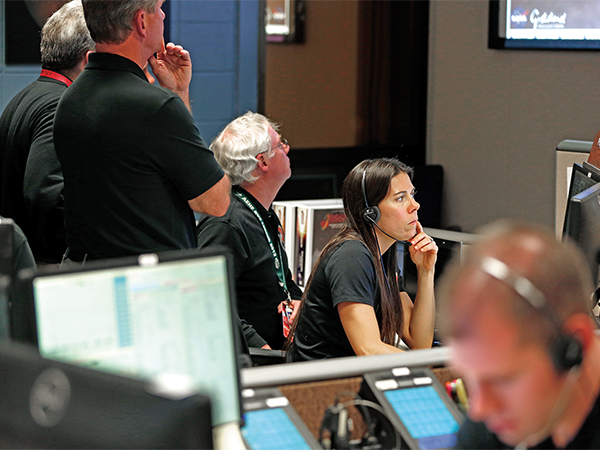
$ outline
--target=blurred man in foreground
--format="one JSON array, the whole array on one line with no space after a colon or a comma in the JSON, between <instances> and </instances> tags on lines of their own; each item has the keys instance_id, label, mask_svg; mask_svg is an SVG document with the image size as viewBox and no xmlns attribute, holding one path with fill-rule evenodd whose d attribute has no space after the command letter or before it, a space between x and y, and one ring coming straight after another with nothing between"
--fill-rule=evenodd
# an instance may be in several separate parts
<instances>
[{"instance_id":1,"label":"blurred man in foreground","mask_svg":"<svg viewBox=\"0 0 600 450\"><path fill-rule=\"evenodd\" d=\"M578 249L570 243L560 243L549 230L531 225L499 222L486 229L481 239L470 249L464 261L445 276L440 295L440 327L451 347L453 366L464 378L469 396L469 418L459 432L457 448L505 448L509 447L556 448L600 448L600 338L595 334L596 324L590 313L592 286L588 266Z\"/></svg>"}]
</instances>

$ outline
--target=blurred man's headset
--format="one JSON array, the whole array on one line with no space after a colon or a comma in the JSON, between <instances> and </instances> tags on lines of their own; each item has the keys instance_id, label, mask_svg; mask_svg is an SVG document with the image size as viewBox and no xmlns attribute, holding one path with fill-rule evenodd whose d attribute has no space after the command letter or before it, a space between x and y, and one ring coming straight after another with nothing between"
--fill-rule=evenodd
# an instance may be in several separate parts
<instances>
[{"instance_id":1,"label":"blurred man's headset","mask_svg":"<svg viewBox=\"0 0 600 450\"><path fill-rule=\"evenodd\" d=\"M519 294L524 300L536 310L545 315L554 324L556 335L551 342L549 352L554 365L558 372L564 372L581 365L583 357L582 343L574 336L566 334L556 311L550 307L543 293L528 279L524 276L510 269L507 264L491 256L486 256L481 263L481 269L490 276L506 284Z\"/></svg>"}]
</instances>

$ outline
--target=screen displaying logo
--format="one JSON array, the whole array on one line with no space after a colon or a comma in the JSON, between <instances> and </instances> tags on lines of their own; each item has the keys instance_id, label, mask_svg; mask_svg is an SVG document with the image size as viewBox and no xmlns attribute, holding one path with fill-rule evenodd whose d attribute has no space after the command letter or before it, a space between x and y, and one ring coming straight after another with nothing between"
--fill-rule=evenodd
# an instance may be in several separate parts
<instances>
[{"instance_id":1,"label":"screen displaying logo","mask_svg":"<svg viewBox=\"0 0 600 450\"><path fill-rule=\"evenodd\" d=\"M511 28L523 28L527 25L529 12L522 7L518 7L513 10L511 14L510 19Z\"/></svg>"},{"instance_id":2,"label":"screen displaying logo","mask_svg":"<svg viewBox=\"0 0 600 450\"><path fill-rule=\"evenodd\" d=\"M577 49L600 49L600 23L597 18L600 17L600 0L499 0L498 2L499 48L544 48Z\"/></svg>"}]
</instances>

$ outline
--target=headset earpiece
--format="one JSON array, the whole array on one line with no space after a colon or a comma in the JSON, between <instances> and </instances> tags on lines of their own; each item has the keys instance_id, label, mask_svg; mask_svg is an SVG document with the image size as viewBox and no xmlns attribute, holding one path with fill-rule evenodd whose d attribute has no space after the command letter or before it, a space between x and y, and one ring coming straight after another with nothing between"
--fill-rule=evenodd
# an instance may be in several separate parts
<instances>
[{"instance_id":1,"label":"headset earpiece","mask_svg":"<svg viewBox=\"0 0 600 450\"><path fill-rule=\"evenodd\" d=\"M557 337L553 341L550 350L550 355L557 372L566 372L577 366L581 365L583 358L583 351L581 342L575 336L566 334L562 331L560 331Z\"/></svg>"},{"instance_id":2,"label":"headset earpiece","mask_svg":"<svg viewBox=\"0 0 600 450\"><path fill-rule=\"evenodd\" d=\"M381 213L380 209L376 206L371 206L373 207L368 207L363 210L363 216L364 220L372 224L376 224L380 219L381 215Z\"/></svg>"},{"instance_id":3,"label":"headset earpiece","mask_svg":"<svg viewBox=\"0 0 600 450\"><path fill-rule=\"evenodd\" d=\"M374 225L380 220L381 216L381 212L378 206L369 206L366 193L366 176L367 168L365 167L362 178L361 184L363 196L365 204L365 208L363 211L363 218L366 222Z\"/></svg>"}]
</instances>

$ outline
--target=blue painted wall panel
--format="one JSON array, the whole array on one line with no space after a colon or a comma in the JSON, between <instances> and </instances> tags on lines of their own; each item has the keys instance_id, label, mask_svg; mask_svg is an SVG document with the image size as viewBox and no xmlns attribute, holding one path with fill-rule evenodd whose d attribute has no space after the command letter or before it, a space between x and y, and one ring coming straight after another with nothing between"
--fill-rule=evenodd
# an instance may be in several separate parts
<instances>
[{"instance_id":1,"label":"blue painted wall panel","mask_svg":"<svg viewBox=\"0 0 600 450\"><path fill-rule=\"evenodd\" d=\"M244 114L248 109L257 113L259 92L259 74L261 69L259 59L259 40L265 37L257 25L262 22L259 16L265 13L261 8L262 3L258 1L246 1L242 0L240 4L239 41L238 43L239 47L238 71L239 75L237 91L238 91L237 115Z\"/></svg>"},{"instance_id":2,"label":"blue painted wall panel","mask_svg":"<svg viewBox=\"0 0 600 450\"><path fill-rule=\"evenodd\" d=\"M179 20L182 22L196 21L207 22L230 22L235 17L238 4L235 0L204 0L200 1L183 1L180 8L180 15Z\"/></svg>"},{"instance_id":3,"label":"blue painted wall panel","mask_svg":"<svg viewBox=\"0 0 600 450\"><path fill-rule=\"evenodd\" d=\"M0 103L1 102L0 108L3 110L6 105L14 96L18 92L26 86L37 79L39 75L40 69L36 67L35 72L33 69L28 72L10 73L6 73L0 74L1 79L0 83L1 91Z\"/></svg>"},{"instance_id":4,"label":"blue painted wall panel","mask_svg":"<svg viewBox=\"0 0 600 450\"><path fill-rule=\"evenodd\" d=\"M195 73L193 77L193 81L190 93L194 101L193 107L194 113L194 117L197 122L204 121L214 121L227 122L236 116L234 109L235 107L235 90L231 88L236 82L236 78L233 72L227 73ZM210 105L210 108L205 108L204 105Z\"/></svg>"},{"instance_id":5,"label":"blue painted wall panel","mask_svg":"<svg viewBox=\"0 0 600 450\"><path fill-rule=\"evenodd\" d=\"M189 50L193 59L192 59L195 68L203 71L222 71L226 70L235 71L236 67L237 45L235 23L182 23L180 26L180 44Z\"/></svg>"},{"instance_id":6,"label":"blue painted wall panel","mask_svg":"<svg viewBox=\"0 0 600 450\"><path fill-rule=\"evenodd\" d=\"M197 121L197 125L200 131L201 135L205 141L208 146L212 141L224 127L228 123L218 122L201 122Z\"/></svg>"}]
</instances>

